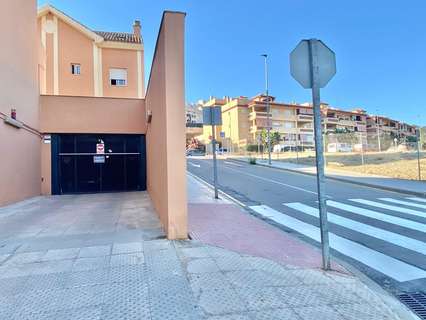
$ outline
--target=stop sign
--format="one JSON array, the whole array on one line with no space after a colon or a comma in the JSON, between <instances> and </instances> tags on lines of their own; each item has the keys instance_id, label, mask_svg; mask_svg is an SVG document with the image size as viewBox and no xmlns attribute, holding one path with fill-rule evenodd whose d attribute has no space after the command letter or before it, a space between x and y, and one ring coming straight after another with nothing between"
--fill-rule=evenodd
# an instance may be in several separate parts
<instances>
[{"instance_id":1,"label":"stop sign","mask_svg":"<svg viewBox=\"0 0 426 320\"><path fill-rule=\"evenodd\" d=\"M323 88L336 73L336 64L335 53L324 44L321 40L312 39L310 40L302 40L290 54L290 70L292 77L296 80L305 88L312 88L312 81L311 68L316 68L317 78L319 88ZM315 65L312 65L314 61Z\"/></svg>"}]
</instances>

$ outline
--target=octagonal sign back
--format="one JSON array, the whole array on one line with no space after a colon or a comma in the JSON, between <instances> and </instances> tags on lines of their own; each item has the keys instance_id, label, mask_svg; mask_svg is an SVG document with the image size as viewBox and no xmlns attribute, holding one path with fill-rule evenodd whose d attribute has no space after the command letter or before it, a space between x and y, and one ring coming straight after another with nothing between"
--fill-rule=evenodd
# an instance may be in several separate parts
<instances>
[{"instance_id":1,"label":"octagonal sign back","mask_svg":"<svg viewBox=\"0 0 426 320\"><path fill-rule=\"evenodd\" d=\"M318 84L320 88L325 87L329 81L336 73L336 64L335 53L330 49L320 40L310 39L312 40L302 40L290 54L290 70L292 77L296 80L305 88L312 88L311 77L311 56L311 51L309 47L309 42L312 42L312 59L317 59L316 64L318 67ZM316 50L316 56L314 53Z\"/></svg>"}]
</instances>

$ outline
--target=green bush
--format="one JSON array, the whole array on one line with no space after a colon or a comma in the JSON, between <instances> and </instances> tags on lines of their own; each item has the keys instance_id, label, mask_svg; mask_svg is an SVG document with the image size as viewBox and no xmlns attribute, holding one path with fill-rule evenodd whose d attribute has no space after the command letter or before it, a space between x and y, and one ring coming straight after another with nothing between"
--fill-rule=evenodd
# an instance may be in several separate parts
<instances>
[{"instance_id":1,"label":"green bush","mask_svg":"<svg viewBox=\"0 0 426 320\"><path fill-rule=\"evenodd\" d=\"M249 152L257 152L262 151L263 147L262 149L262 145L259 146L260 148L259 147L260 151L259 149L258 151L258 145L254 144L249 144L248 146L247 144L246 150Z\"/></svg>"},{"instance_id":2,"label":"green bush","mask_svg":"<svg viewBox=\"0 0 426 320\"><path fill-rule=\"evenodd\" d=\"M256 163L256 158L254 157L250 157L248 161L249 161L249 164L255 165Z\"/></svg>"}]
</instances>

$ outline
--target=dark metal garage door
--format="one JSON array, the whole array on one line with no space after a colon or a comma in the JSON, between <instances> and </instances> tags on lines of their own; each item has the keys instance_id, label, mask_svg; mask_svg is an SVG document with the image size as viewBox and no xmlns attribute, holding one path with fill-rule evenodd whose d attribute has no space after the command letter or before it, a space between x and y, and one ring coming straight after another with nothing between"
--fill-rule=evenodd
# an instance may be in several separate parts
<instances>
[{"instance_id":1,"label":"dark metal garage door","mask_svg":"<svg viewBox=\"0 0 426 320\"><path fill-rule=\"evenodd\" d=\"M52 136L52 194L87 193L123 191L146 190L146 162L145 135L107 134L61 134ZM104 146L104 154L100 153L96 145Z\"/></svg>"}]
</instances>

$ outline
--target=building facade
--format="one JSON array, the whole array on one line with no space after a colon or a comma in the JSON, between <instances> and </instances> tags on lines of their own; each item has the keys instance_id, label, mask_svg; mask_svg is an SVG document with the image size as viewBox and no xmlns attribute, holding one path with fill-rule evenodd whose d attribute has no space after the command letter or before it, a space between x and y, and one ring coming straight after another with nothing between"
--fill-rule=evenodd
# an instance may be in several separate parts
<instances>
[{"instance_id":1,"label":"building facade","mask_svg":"<svg viewBox=\"0 0 426 320\"><path fill-rule=\"evenodd\" d=\"M40 93L50 95L92 96L101 97L144 98L144 52L140 21L136 20L133 25L133 33L115 32L93 31L50 5L46 5L38 10L37 26L41 48L42 63L39 70Z\"/></svg>"},{"instance_id":2,"label":"building facade","mask_svg":"<svg viewBox=\"0 0 426 320\"><path fill-rule=\"evenodd\" d=\"M85 193L136 190L147 190L169 239L187 238L186 164L185 155L184 60L184 29L185 13L164 11L155 48L146 94L144 88L143 59L143 44L139 23L135 22L133 33L109 32L94 32L50 5L37 10L35 0L11 0L0 14L2 26L0 33L9 44L0 53L0 73L9 80L0 90L0 148L2 152L0 160L0 206L38 195Z\"/></svg>"},{"instance_id":3,"label":"building facade","mask_svg":"<svg viewBox=\"0 0 426 320\"><path fill-rule=\"evenodd\" d=\"M268 107L267 100L269 99L270 116L269 114L271 131L280 133L281 138L281 143L286 146L294 147L299 146L304 146L306 147L313 146L314 137L313 122L313 110L311 106L305 106L294 104L277 103L274 97L270 96L258 95L251 100L249 104L250 138L250 143L255 143L260 135L262 130L266 130L268 127L267 117L268 115L267 111Z\"/></svg>"},{"instance_id":4,"label":"building facade","mask_svg":"<svg viewBox=\"0 0 426 320\"><path fill-rule=\"evenodd\" d=\"M298 147L304 149L314 147L314 124L312 104L308 103L301 104L277 102L273 96L258 95L252 98L243 97L233 98L228 97L220 98L210 97L203 106L221 106L222 112L222 125L216 127L216 137L223 147L231 151L245 149L249 144L258 144L262 131L267 130L268 124L272 132L278 132L281 138L280 145L287 150L293 147ZM326 143L349 143L357 146L356 148L367 150L370 144L375 144L374 136L380 131L380 136L388 136L397 137L401 141L409 140L415 137L417 127L388 118L371 116L363 109L357 109L349 111L333 107L325 103L321 103L321 111L323 131L326 135ZM202 139L205 144L211 142L212 135L211 126L204 126ZM269 100L269 125L268 123L268 99ZM370 149L374 149L373 145Z\"/></svg>"},{"instance_id":5,"label":"building facade","mask_svg":"<svg viewBox=\"0 0 426 320\"><path fill-rule=\"evenodd\" d=\"M325 133L337 133L354 132L358 132L363 134L367 134L367 115L366 111L361 109L357 109L352 111L347 111L331 107L327 104L322 104L321 107L323 127Z\"/></svg>"},{"instance_id":6,"label":"building facade","mask_svg":"<svg viewBox=\"0 0 426 320\"><path fill-rule=\"evenodd\" d=\"M388 136L399 139L403 140L409 137L416 137L416 126L410 125L387 117L375 115L371 115L367 117L367 130L370 135L378 135Z\"/></svg>"},{"instance_id":7,"label":"building facade","mask_svg":"<svg viewBox=\"0 0 426 320\"><path fill-rule=\"evenodd\" d=\"M226 148L231 151L239 149L243 149L252 144L257 144L262 131L267 129L268 125L267 103L267 99L269 99L270 112L269 117L271 130L280 134L283 144L287 146L303 146L308 147L313 146L313 107L293 104L278 103L273 96L258 95L252 98L243 97L233 98L225 97L221 99L211 97L205 104L205 106L216 105L220 105L222 109L222 126L216 126L216 137L222 144ZM208 142L212 136L211 127L204 125L203 138L204 142Z\"/></svg>"}]
</instances>

